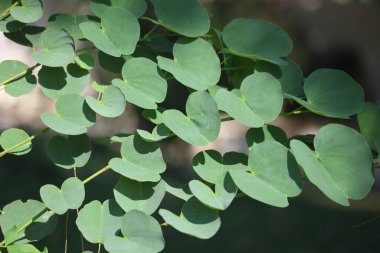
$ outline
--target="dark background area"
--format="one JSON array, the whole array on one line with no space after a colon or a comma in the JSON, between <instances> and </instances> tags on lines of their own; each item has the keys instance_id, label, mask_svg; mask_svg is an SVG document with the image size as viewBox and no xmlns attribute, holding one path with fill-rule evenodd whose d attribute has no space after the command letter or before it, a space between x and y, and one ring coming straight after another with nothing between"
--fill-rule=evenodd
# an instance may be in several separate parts
<instances>
[{"instance_id":1,"label":"dark background area","mask_svg":"<svg viewBox=\"0 0 380 253\"><path fill-rule=\"evenodd\" d=\"M352 202L352 206L348 208L334 204L311 184L307 184L301 196L290 200L290 207L283 209L269 206L248 198L237 199L226 212L221 213L222 225L216 236L209 240L200 240L188 237L170 228L163 228L166 241L164 252L172 253L203 252L228 252L247 253L251 252L276 253L280 252L303 253L331 252L336 253L380 253L380 188L377 184L364 200ZM306 76L314 70L324 67L342 69L354 77L364 87L367 100L375 102L380 101L380 1L318 0L209 0L204 3L213 14L213 25L221 29L229 21L237 17L262 18L278 24L290 34L294 43L294 50L290 58L300 64ZM73 173L54 166L45 153L51 134L35 140L32 152L25 156L17 157L9 155L0 159L0 207L17 199L39 199L39 188L46 183L59 185ZM178 143L172 141L163 143L162 149L168 162L168 169L163 178L177 182L187 182L195 176L189 163L188 147L182 143L181 149L175 148L176 152L169 154ZM119 177L110 171L86 185L86 203L95 199L104 200L113 197L112 189ZM92 158L88 165L78 171L79 178L85 178L105 165L109 159L118 155L118 147L100 144L94 140ZM49 252L57 253L64 252L65 224L66 217L62 216L57 230L37 245L49 247ZM48 13L67 8L67 12L88 13L87 1L74 1L73 5L65 1L45 0ZM69 253L81 252L79 234L74 225L76 212L70 212L69 236ZM167 194L161 207L179 212L182 202ZM299 118L299 127L303 127L303 120L317 124L321 119L312 115ZM172 90L169 103L181 104L177 91ZM30 125L13 125L23 129L31 129ZM95 251L95 247L86 242L86 248ZM177 157L176 163L167 157ZM177 161L185 156L183 163ZM295 129L284 129L293 133ZM160 222L160 216L155 215Z\"/></svg>"}]
</instances>

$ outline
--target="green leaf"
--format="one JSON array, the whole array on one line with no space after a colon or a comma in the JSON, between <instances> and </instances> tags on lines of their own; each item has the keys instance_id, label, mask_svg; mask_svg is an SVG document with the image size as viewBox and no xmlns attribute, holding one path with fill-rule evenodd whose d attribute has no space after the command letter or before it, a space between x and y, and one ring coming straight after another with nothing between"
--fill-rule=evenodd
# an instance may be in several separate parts
<instances>
[{"instance_id":1,"label":"green leaf","mask_svg":"<svg viewBox=\"0 0 380 253\"><path fill-rule=\"evenodd\" d=\"M161 203L165 195L165 184L162 180L156 183L148 182L140 182L123 177L121 177L114 189L114 195L116 201L125 212L128 212L132 210L139 210L149 215L153 214L157 209Z\"/></svg>"},{"instance_id":2,"label":"green leaf","mask_svg":"<svg viewBox=\"0 0 380 253\"><path fill-rule=\"evenodd\" d=\"M55 229L58 223L57 217L54 213L50 211L46 211L46 208L44 204L38 201L33 200L29 200L26 202L22 202L21 200L17 200L7 205L3 208L3 212L0 216L0 224L2 232L4 233L10 230L16 226L18 231L21 228L27 223L28 223L36 216L42 214L39 218L35 220L24 230L18 232L16 238L18 244L27 243L33 241L37 241L42 239L46 236L52 233Z\"/></svg>"},{"instance_id":3,"label":"green leaf","mask_svg":"<svg viewBox=\"0 0 380 253\"><path fill-rule=\"evenodd\" d=\"M292 150L298 162L303 168L309 180L314 184L328 197L332 200L342 205L349 206L349 199L357 200L364 198L370 190L374 182L374 178L372 168L372 154L368 145L362 136L355 130L345 126L337 124L330 124L321 128L316 135L314 141L315 151L313 151L305 144L297 140L292 140L290 144Z\"/></svg>"},{"instance_id":4,"label":"green leaf","mask_svg":"<svg viewBox=\"0 0 380 253\"><path fill-rule=\"evenodd\" d=\"M289 60L287 65L276 65L268 62L262 61L258 62L255 66L255 71L262 72L266 72L272 74L275 78L279 80L282 88L282 92L283 92L285 96L289 94L290 95L302 98L305 96L303 88L303 81L304 83L303 73L300 67L294 62Z\"/></svg>"},{"instance_id":5,"label":"green leaf","mask_svg":"<svg viewBox=\"0 0 380 253\"><path fill-rule=\"evenodd\" d=\"M166 187L165 187L167 192L176 197L185 201L189 200L192 196L193 196L187 183L185 185L169 182L166 181Z\"/></svg>"},{"instance_id":6,"label":"green leaf","mask_svg":"<svg viewBox=\"0 0 380 253\"><path fill-rule=\"evenodd\" d=\"M100 243L104 244L106 240L116 235L117 231L121 228L121 220L124 213L114 200L106 200L102 205L99 201L95 200L84 206L79 212L78 217L76 221L78 228L86 240L90 242L95 244Z\"/></svg>"},{"instance_id":7,"label":"green leaf","mask_svg":"<svg viewBox=\"0 0 380 253\"><path fill-rule=\"evenodd\" d=\"M20 29L24 26L24 24L16 20L11 16L9 16L2 20L0 20L0 31L6 33L10 33L15 32Z\"/></svg>"},{"instance_id":8,"label":"green leaf","mask_svg":"<svg viewBox=\"0 0 380 253\"><path fill-rule=\"evenodd\" d=\"M301 99L293 96L288 96L304 107L313 112L327 117L338 118L349 118L349 116L356 114L361 111L364 105L364 95L363 90L359 84L346 73L340 70L328 69L319 69L310 74L306 79L304 85L304 90L307 101Z\"/></svg>"},{"instance_id":9,"label":"green leaf","mask_svg":"<svg viewBox=\"0 0 380 253\"><path fill-rule=\"evenodd\" d=\"M294 197L300 194L302 189L302 178L296 160L288 149L276 141L269 140L264 142L254 145L250 151L247 172L239 170L230 171L230 173L234 182L241 191L250 197L267 204L279 207L284 207L288 206L288 197Z\"/></svg>"},{"instance_id":10,"label":"green leaf","mask_svg":"<svg viewBox=\"0 0 380 253\"><path fill-rule=\"evenodd\" d=\"M62 134L73 135L79 135L87 132L87 128L92 126L96 120L96 115L89 107L85 101L84 98L79 95L75 94L69 94L67 95L63 95L58 98L56 103L56 107L57 113L53 114L44 113L41 115L41 119L46 126L57 132Z\"/></svg>"},{"instance_id":11,"label":"green leaf","mask_svg":"<svg viewBox=\"0 0 380 253\"><path fill-rule=\"evenodd\" d=\"M160 0L154 5L155 13L161 25L168 29L185 36L190 37L199 37L208 33L210 27L210 23L209 16L206 9L202 5L199 0L183 0L179 1L165 0Z\"/></svg>"},{"instance_id":12,"label":"green leaf","mask_svg":"<svg viewBox=\"0 0 380 253\"><path fill-rule=\"evenodd\" d=\"M151 142L147 142L137 135L126 137L123 141L121 148L121 154L122 158L114 158L108 163L114 171L128 178L142 182L158 182L160 179L160 174L166 170L166 165L163 159L159 144Z\"/></svg>"},{"instance_id":13,"label":"green leaf","mask_svg":"<svg viewBox=\"0 0 380 253\"><path fill-rule=\"evenodd\" d=\"M191 144L199 146L205 146L216 139L219 133L221 124L219 116L219 112L216 103L210 94L204 91L197 91L190 95L186 103L186 108L187 116L181 112L176 110L166 110L163 114L163 122L172 132L185 141Z\"/></svg>"},{"instance_id":14,"label":"green leaf","mask_svg":"<svg viewBox=\"0 0 380 253\"><path fill-rule=\"evenodd\" d=\"M121 57L114 57L105 53L101 51L98 51L98 60L101 67L106 70L110 72L119 74L122 72L122 68L126 61L125 56Z\"/></svg>"},{"instance_id":15,"label":"green leaf","mask_svg":"<svg viewBox=\"0 0 380 253\"><path fill-rule=\"evenodd\" d=\"M61 189L60 189L53 185L48 184L41 187L40 191L40 195L42 200L49 209L60 215L64 214L68 209L78 209L82 204L84 200L85 196L85 191L83 183L79 179L75 178L69 178L63 183Z\"/></svg>"},{"instance_id":16,"label":"green leaf","mask_svg":"<svg viewBox=\"0 0 380 253\"><path fill-rule=\"evenodd\" d=\"M112 84L118 87L123 93L127 101L145 109L157 109L157 103L163 102L167 93L167 84L166 79L162 78L157 68L157 64L150 60L145 58L131 58L124 65L122 71L123 80L117 79L112 80Z\"/></svg>"},{"instance_id":17,"label":"green leaf","mask_svg":"<svg viewBox=\"0 0 380 253\"><path fill-rule=\"evenodd\" d=\"M12 17L19 21L23 23L30 23L34 22L38 20L42 17L43 13L43 4L42 0L19 0L21 1L21 5L16 6L11 9L10 13Z\"/></svg>"},{"instance_id":18,"label":"green leaf","mask_svg":"<svg viewBox=\"0 0 380 253\"><path fill-rule=\"evenodd\" d=\"M189 184L190 189L196 198L204 204L214 209L221 210L226 210L233 200L237 192L237 188L232 179L229 173L224 173L226 174L220 176L217 180L215 187L215 194L212 189L205 184L200 181L196 180L192 180Z\"/></svg>"},{"instance_id":19,"label":"green leaf","mask_svg":"<svg viewBox=\"0 0 380 253\"><path fill-rule=\"evenodd\" d=\"M287 56L292 50L292 42L288 35L278 26L263 20L255 19L246 19L241 18L231 21L224 29L222 35L223 40L228 48L227 52L233 54L245 57L263 60L282 65L286 63L286 62L280 58Z\"/></svg>"},{"instance_id":20,"label":"green leaf","mask_svg":"<svg viewBox=\"0 0 380 253\"><path fill-rule=\"evenodd\" d=\"M7 249L9 253L41 253L37 248L30 244L16 244L14 245L8 246ZM42 252L47 252L46 247L45 250Z\"/></svg>"},{"instance_id":21,"label":"green leaf","mask_svg":"<svg viewBox=\"0 0 380 253\"><path fill-rule=\"evenodd\" d=\"M177 230L183 233L196 237L200 239L208 239L215 235L218 230L219 230L221 223L218 213L218 211L211 209L199 202L194 196L185 203L182 209L180 216L178 216L169 211L164 209L160 209L159 213L166 222L171 226Z\"/></svg>"},{"instance_id":22,"label":"green leaf","mask_svg":"<svg viewBox=\"0 0 380 253\"><path fill-rule=\"evenodd\" d=\"M266 141L271 140L276 141L287 147L289 147L289 141L286 134L282 128L276 126L270 125L265 125L261 128L252 128L247 131L246 135L246 139L249 150L250 149L255 145Z\"/></svg>"},{"instance_id":23,"label":"green leaf","mask_svg":"<svg viewBox=\"0 0 380 253\"><path fill-rule=\"evenodd\" d=\"M145 1L146 0L91 0L90 3L91 10L99 17L102 17L104 13L108 8L113 7L118 7L126 9L130 11L136 18L140 18L145 13L147 9L147 5Z\"/></svg>"},{"instance_id":24,"label":"green leaf","mask_svg":"<svg viewBox=\"0 0 380 253\"><path fill-rule=\"evenodd\" d=\"M12 4L12 1L10 0L2 0L4 1L0 1L0 13L2 13L8 9Z\"/></svg>"},{"instance_id":25,"label":"green leaf","mask_svg":"<svg viewBox=\"0 0 380 253\"><path fill-rule=\"evenodd\" d=\"M125 110L126 104L125 99L123 94L118 87L110 85L105 89L100 101L90 96L86 97L86 101L93 111L94 111L100 115L109 118L114 118L120 116Z\"/></svg>"},{"instance_id":26,"label":"green leaf","mask_svg":"<svg viewBox=\"0 0 380 253\"><path fill-rule=\"evenodd\" d=\"M69 169L82 167L86 165L90 158L91 154L91 144L89 139L87 135L83 134L83 135L74 136L70 136L66 139L65 137L59 136L55 136L51 139L49 143L47 152L50 158L54 163L56 165L65 169Z\"/></svg>"},{"instance_id":27,"label":"green leaf","mask_svg":"<svg viewBox=\"0 0 380 253\"><path fill-rule=\"evenodd\" d=\"M197 90L205 90L212 86L216 85L219 81L221 75L220 60L211 44L200 38L195 39L181 38L174 44L173 52L174 60L158 56L158 64L160 68L171 73L177 80L188 87Z\"/></svg>"},{"instance_id":28,"label":"green leaf","mask_svg":"<svg viewBox=\"0 0 380 253\"><path fill-rule=\"evenodd\" d=\"M125 214L125 215L122 219L122 225L121 230L123 237L115 237L108 239L105 243L105 248L108 252L113 253L135 252L144 253L156 253L162 251L164 248L165 244L160 225L154 218L142 212L137 210L133 210Z\"/></svg>"},{"instance_id":29,"label":"green leaf","mask_svg":"<svg viewBox=\"0 0 380 253\"><path fill-rule=\"evenodd\" d=\"M198 153L193 159L192 165L196 173L204 180L210 183L215 184L217 183L218 179L224 175L229 171L234 170L246 170L248 158L245 154L234 152L230 152L226 153L222 156L218 151L212 150L207 150Z\"/></svg>"},{"instance_id":30,"label":"green leaf","mask_svg":"<svg viewBox=\"0 0 380 253\"><path fill-rule=\"evenodd\" d=\"M90 77L89 72L85 70L74 64L70 64L65 67L54 67L42 66L38 74L39 82L40 83L42 92L48 97L52 99L56 100L59 96L69 94L78 94L82 92L86 87L89 81Z\"/></svg>"},{"instance_id":31,"label":"green leaf","mask_svg":"<svg viewBox=\"0 0 380 253\"><path fill-rule=\"evenodd\" d=\"M48 27L41 35L41 44L34 48L34 52L32 54L33 59L37 62L43 65L52 67L56 67L65 66L75 61L75 56L74 43L73 39L65 30L53 27Z\"/></svg>"},{"instance_id":32,"label":"green leaf","mask_svg":"<svg viewBox=\"0 0 380 253\"><path fill-rule=\"evenodd\" d=\"M137 129L137 134L145 140L149 142L157 142L167 138L171 136L171 131L163 124L159 124L153 129L152 133L148 132L144 130Z\"/></svg>"},{"instance_id":33,"label":"green leaf","mask_svg":"<svg viewBox=\"0 0 380 253\"><path fill-rule=\"evenodd\" d=\"M146 119L157 125L163 123L163 119L162 115L165 110L165 108L159 107L157 109L151 110L145 110L142 112L142 116Z\"/></svg>"},{"instance_id":34,"label":"green leaf","mask_svg":"<svg viewBox=\"0 0 380 253\"><path fill-rule=\"evenodd\" d=\"M380 147L380 108L376 107L377 106L371 103L365 103L365 105L363 109L358 115L358 121L360 129L361 134L365 139L368 143L372 149L380 153L380 150L377 148Z\"/></svg>"},{"instance_id":35,"label":"green leaf","mask_svg":"<svg viewBox=\"0 0 380 253\"><path fill-rule=\"evenodd\" d=\"M16 43L24 46L31 47L40 43L41 39L41 35L42 33L45 29L44 27L34 26L23 26L18 30L11 33L5 33L4 36Z\"/></svg>"},{"instance_id":36,"label":"green leaf","mask_svg":"<svg viewBox=\"0 0 380 253\"><path fill-rule=\"evenodd\" d=\"M10 128L1 133L0 138L0 146L5 150L11 149L17 145L22 142L26 143L8 152L9 154L18 155L22 155L26 154L30 152L32 148L32 144L31 140L27 141L30 137L26 132L20 129L14 128Z\"/></svg>"},{"instance_id":37,"label":"green leaf","mask_svg":"<svg viewBox=\"0 0 380 253\"><path fill-rule=\"evenodd\" d=\"M84 37L79 25L80 24L84 22L92 20L91 16L84 15L78 16L68 14L64 13L53 14L49 19L49 27L54 27L63 29L69 33L74 39L83 39Z\"/></svg>"},{"instance_id":38,"label":"green leaf","mask_svg":"<svg viewBox=\"0 0 380 253\"><path fill-rule=\"evenodd\" d=\"M257 128L262 126L266 123L270 122L277 118L281 111L283 102L283 99L280 82L268 73L263 73L257 72L245 78L242 84L240 90L234 90L230 92L224 89L221 89L216 93L215 98L219 109L227 113L235 119L248 126Z\"/></svg>"},{"instance_id":39,"label":"green leaf","mask_svg":"<svg viewBox=\"0 0 380 253\"><path fill-rule=\"evenodd\" d=\"M30 93L35 87L37 82L35 77L29 69L29 66L19 61L13 60L6 60L0 63L0 87L5 84L5 91L10 95L16 97L24 95Z\"/></svg>"},{"instance_id":40,"label":"green leaf","mask_svg":"<svg viewBox=\"0 0 380 253\"><path fill-rule=\"evenodd\" d=\"M92 84L92 88L96 91L100 93L104 93L106 89L109 85L98 83L100 82L94 81Z\"/></svg>"},{"instance_id":41,"label":"green leaf","mask_svg":"<svg viewBox=\"0 0 380 253\"><path fill-rule=\"evenodd\" d=\"M228 76L229 80L233 85L234 88L240 88L241 84L246 77L253 74L255 69L255 67L254 69L255 63L253 59L241 57L233 55L229 55L223 54L224 58L224 69L226 72Z\"/></svg>"},{"instance_id":42,"label":"green leaf","mask_svg":"<svg viewBox=\"0 0 380 253\"><path fill-rule=\"evenodd\" d=\"M16 241L17 239L18 234L17 230L18 230L16 226L15 226L9 230L5 232L4 236L5 246L9 245Z\"/></svg>"},{"instance_id":43,"label":"green leaf","mask_svg":"<svg viewBox=\"0 0 380 253\"><path fill-rule=\"evenodd\" d=\"M91 70L95 65L95 61L92 55L84 53L84 54L77 55L75 59L76 64L83 69L87 70Z\"/></svg>"},{"instance_id":44,"label":"green leaf","mask_svg":"<svg viewBox=\"0 0 380 253\"><path fill-rule=\"evenodd\" d=\"M134 52L140 36L140 27L136 18L127 9L110 7L104 12L100 24L95 22L84 22L79 25L84 35L84 37L94 43L97 48L105 53L115 57L119 57L122 55L129 55Z\"/></svg>"}]
</instances>

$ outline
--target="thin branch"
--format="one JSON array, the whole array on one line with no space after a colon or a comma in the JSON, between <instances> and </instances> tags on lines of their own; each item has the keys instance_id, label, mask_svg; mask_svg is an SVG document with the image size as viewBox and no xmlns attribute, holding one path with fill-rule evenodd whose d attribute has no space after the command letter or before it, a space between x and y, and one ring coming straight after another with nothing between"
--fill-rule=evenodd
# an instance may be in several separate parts
<instances>
[{"instance_id":1,"label":"thin branch","mask_svg":"<svg viewBox=\"0 0 380 253\"><path fill-rule=\"evenodd\" d=\"M3 11L0 15L0 20L2 20L10 14L11 10L19 4L19 1L17 1L10 6L10 7Z\"/></svg>"}]
</instances>

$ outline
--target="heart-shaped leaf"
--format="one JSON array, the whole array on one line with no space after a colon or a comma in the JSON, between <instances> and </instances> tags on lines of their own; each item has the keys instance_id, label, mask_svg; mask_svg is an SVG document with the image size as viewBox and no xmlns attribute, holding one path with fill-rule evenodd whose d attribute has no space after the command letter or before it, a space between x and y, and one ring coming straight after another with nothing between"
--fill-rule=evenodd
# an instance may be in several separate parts
<instances>
[{"instance_id":1,"label":"heart-shaped leaf","mask_svg":"<svg viewBox=\"0 0 380 253\"><path fill-rule=\"evenodd\" d=\"M304 83L303 73L300 67L294 62L289 60L287 65L276 65L268 62L262 61L258 62L255 66L255 71L262 72L266 72L271 74L277 79L278 79L281 85L283 94L286 96L289 94L290 95L302 98L305 96L303 88L303 81Z\"/></svg>"},{"instance_id":2,"label":"heart-shaped leaf","mask_svg":"<svg viewBox=\"0 0 380 253\"><path fill-rule=\"evenodd\" d=\"M109 118L114 118L120 116L124 112L126 104L125 99L123 94L118 87L110 85L106 88L103 93L100 101L90 96L86 97L86 101L93 111L94 111L100 115Z\"/></svg>"},{"instance_id":3,"label":"heart-shaped leaf","mask_svg":"<svg viewBox=\"0 0 380 253\"><path fill-rule=\"evenodd\" d=\"M342 205L349 206L348 198L356 200L364 198L370 190L374 182L374 178L372 170L372 154L368 145L362 136L355 130L345 126L337 124L330 124L321 128L316 135L314 141L315 151L312 151L307 145L300 141L296 140L292 140L290 144L292 150L298 162L303 168L309 180L314 184L328 197L332 200Z\"/></svg>"},{"instance_id":4,"label":"heart-shaped leaf","mask_svg":"<svg viewBox=\"0 0 380 253\"><path fill-rule=\"evenodd\" d=\"M145 58L132 58L125 63L122 69L123 80L115 79L111 82L122 91L127 101L145 109L157 109L157 103L163 102L167 93L167 81L162 77L158 71L157 64L150 60Z\"/></svg>"},{"instance_id":5,"label":"heart-shaped leaf","mask_svg":"<svg viewBox=\"0 0 380 253\"><path fill-rule=\"evenodd\" d=\"M86 205L79 211L77 220L76 221L78 228L86 240L90 242L95 244L100 243L104 244L107 239L112 237L116 235L117 231L121 228L121 220L124 213L114 200L107 200L102 205L99 201L95 200Z\"/></svg>"},{"instance_id":6,"label":"heart-shaped leaf","mask_svg":"<svg viewBox=\"0 0 380 253\"><path fill-rule=\"evenodd\" d=\"M314 113L319 114L323 116L335 118L350 118L348 117L361 111L364 105L364 92L360 85L346 73L340 70L328 69L319 69L310 74L306 79L304 85L304 90L307 101L301 99L294 96L287 95L288 97L293 99L298 103Z\"/></svg>"},{"instance_id":7,"label":"heart-shaped leaf","mask_svg":"<svg viewBox=\"0 0 380 253\"><path fill-rule=\"evenodd\" d=\"M21 244L40 240L54 231L58 223L57 216L51 211L46 211L46 208L44 204L38 201L32 200L28 200L27 202L23 202L20 200L18 200L4 206L4 207L0 216L0 221L1 231L5 233L15 227L20 230L17 235L14 240ZM27 223L32 222L27 228L21 230L21 228ZM42 213L45 212L37 219L33 221L33 218Z\"/></svg>"},{"instance_id":8,"label":"heart-shaped leaf","mask_svg":"<svg viewBox=\"0 0 380 253\"><path fill-rule=\"evenodd\" d=\"M85 191L83 183L79 179L75 178L68 178L62 185L61 189L60 189L53 185L48 184L41 187L40 191L40 195L42 200L47 207L56 213L60 215L64 214L68 209L75 209L79 208L82 204L84 200L85 196Z\"/></svg>"},{"instance_id":9,"label":"heart-shaped leaf","mask_svg":"<svg viewBox=\"0 0 380 253\"><path fill-rule=\"evenodd\" d=\"M246 19L241 18L231 21L224 29L222 35L223 40L228 48L227 52L241 56L268 61L277 64L286 64L286 61L280 58L287 56L292 50L292 42L289 36L278 26L263 20L255 19Z\"/></svg>"},{"instance_id":10,"label":"heart-shaped leaf","mask_svg":"<svg viewBox=\"0 0 380 253\"><path fill-rule=\"evenodd\" d=\"M5 86L5 91L10 95L16 97L24 95L30 93L35 87L37 82L35 77L32 73L30 68L25 64L19 61L11 60L6 60L0 63L0 89L1 86Z\"/></svg>"},{"instance_id":11,"label":"heart-shaped leaf","mask_svg":"<svg viewBox=\"0 0 380 253\"><path fill-rule=\"evenodd\" d=\"M17 20L23 23L30 23L34 22L38 20L42 17L43 13L43 4L42 0L19 0L21 1L21 5L13 7L10 11L11 16Z\"/></svg>"},{"instance_id":12,"label":"heart-shaped leaf","mask_svg":"<svg viewBox=\"0 0 380 253\"><path fill-rule=\"evenodd\" d=\"M122 219L122 225L121 230L123 237L115 237L108 239L105 243L105 248L108 252L113 253L135 252L144 253L155 253L159 252L163 250L165 244L160 225L153 217L149 216L143 212L137 210L133 210L125 214L125 215Z\"/></svg>"},{"instance_id":13,"label":"heart-shaped leaf","mask_svg":"<svg viewBox=\"0 0 380 253\"><path fill-rule=\"evenodd\" d=\"M163 159L161 151L159 146L157 143L149 142L144 141L141 137L137 135L126 137L123 141L121 148L121 154L122 158L114 158L108 163L114 171L128 178L142 182L158 182L160 179L160 174L166 170L166 165Z\"/></svg>"},{"instance_id":14,"label":"heart-shaped leaf","mask_svg":"<svg viewBox=\"0 0 380 253\"><path fill-rule=\"evenodd\" d=\"M221 210L226 210L233 200L237 192L237 188L232 179L229 173L224 173L226 174L220 176L217 180L215 187L215 194L212 189L200 181L196 180L192 180L189 184L190 189L196 198L204 204L214 209Z\"/></svg>"},{"instance_id":15,"label":"heart-shaped leaf","mask_svg":"<svg viewBox=\"0 0 380 253\"><path fill-rule=\"evenodd\" d=\"M43 65L53 67L58 67L65 66L75 61L75 56L74 43L73 39L65 30L53 27L48 27L41 35L41 39L40 44L36 45L32 54L33 59L37 62Z\"/></svg>"},{"instance_id":16,"label":"heart-shaped leaf","mask_svg":"<svg viewBox=\"0 0 380 253\"><path fill-rule=\"evenodd\" d=\"M190 37L199 37L206 34L210 28L210 23L209 16L206 9L202 5L199 0L183 0L179 1L165 0L160 0L154 5L155 9L155 13L159 21L162 25L168 29L185 36Z\"/></svg>"},{"instance_id":17,"label":"heart-shaped leaf","mask_svg":"<svg viewBox=\"0 0 380 253\"><path fill-rule=\"evenodd\" d=\"M289 141L286 134L283 129L279 127L271 125L265 125L261 128L252 128L247 131L246 135L246 139L249 150L250 149L255 145L269 140L276 141L280 143L286 147L289 147Z\"/></svg>"},{"instance_id":18,"label":"heart-shaped leaf","mask_svg":"<svg viewBox=\"0 0 380 253\"><path fill-rule=\"evenodd\" d=\"M185 203L182 209L180 216L178 216L169 211L164 209L160 209L159 213L166 222L177 230L183 233L196 237L200 239L208 239L215 235L218 230L219 230L221 223L217 210L210 209L210 208L204 205L194 197L192 197Z\"/></svg>"},{"instance_id":19,"label":"heart-shaped leaf","mask_svg":"<svg viewBox=\"0 0 380 253\"><path fill-rule=\"evenodd\" d=\"M90 158L91 154L91 144L89 139L87 135L83 134L83 135L74 136L70 136L66 139L65 137L59 136L54 136L50 141L48 145L48 154L50 158L54 163L56 165L65 169L79 168L85 166Z\"/></svg>"},{"instance_id":20,"label":"heart-shaped leaf","mask_svg":"<svg viewBox=\"0 0 380 253\"><path fill-rule=\"evenodd\" d=\"M222 156L218 151L212 150L207 150L198 153L193 159L192 165L196 173L204 180L210 183L215 184L217 183L219 178L226 174L229 170L246 170L248 158L245 154L234 152L230 152L226 153Z\"/></svg>"},{"instance_id":21,"label":"heart-shaped leaf","mask_svg":"<svg viewBox=\"0 0 380 253\"><path fill-rule=\"evenodd\" d=\"M70 64L65 67L53 67L43 66L40 70L38 74L38 80L41 87L42 92L48 97L52 99L56 100L59 96L69 94L78 94L82 92L86 87L89 81L90 77L89 72L85 70L74 64Z\"/></svg>"},{"instance_id":22,"label":"heart-shaped leaf","mask_svg":"<svg viewBox=\"0 0 380 253\"><path fill-rule=\"evenodd\" d=\"M79 95L75 94L70 94L66 95L63 95L58 98L56 104L56 108L57 114L52 114L44 113L40 116L43 123L53 130L59 133L70 135L79 135L87 132L87 128L92 126L96 120L96 115L90 108L85 101L85 99Z\"/></svg>"},{"instance_id":23,"label":"heart-shaped leaf","mask_svg":"<svg viewBox=\"0 0 380 253\"><path fill-rule=\"evenodd\" d=\"M182 139L191 144L201 146L205 146L210 142L214 141L218 136L221 124L219 116L219 112L216 103L211 95L204 91L199 91L191 94L186 103L186 108L187 116L181 112L176 110L166 110L163 114L163 122L170 130Z\"/></svg>"},{"instance_id":24,"label":"heart-shaped leaf","mask_svg":"<svg viewBox=\"0 0 380 253\"><path fill-rule=\"evenodd\" d=\"M302 179L297 162L289 150L278 142L269 140L258 144L255 144L250 151L247 172L239 170L230 171L233 180L239 189L244 193L252 198L267 204L279 207L284 207L288 206L288 197L294 197L300 194L302 189Z\"/></svg>"},{"instance_id":25,"label":"heart-shaped leaf","mask_svg":"<svg viewBox=\"0 0 380 253\"><path fill-rule=\"evenodd\" d=\"M216 93L215 98L219 109L227 113L235 119L248 126L257 128L261 127L266 123L270 122L277 118L281 111L283 102L283 97L279 81L269 74L264 72L263 73L255 72L254 74L247 77L242 84L240 90L234 90L230 92L224 89L221 89Z\"/></svg>"},{"instance_id":26,"label":"heart-shaped leaf","mask_svg":"<svg viewBox=\"0 0 380 253\"><path fill-rule=\"evenodd\" d=\"M20 156L26 154L30 152L32 148L32 143L30 139L30 136L24 131L20 129L14 128L10 128L1 133L0 138L0 146L4 149L2 150L7 151L7 153ZM18 144L23 143L22 146Z\"/></svg>"},{"instance_id":27,"label":"heart-shaped leaf","mask_svg":"<svg viewBox=\"0 0 380 253\"><path fill-rule=\"evenodd\" d=\"M366 103L363 109L358 115L358 121L360 129L361 134L366 140L372 149L380 153L380 148L379 150L380 144L380 108L375 105L371 103Z\"/></svg>"},{"instance_id":28,"label":"heart-shaped leaf","mask_svg":"<svg viewBox=\"0 0 380 253\"><path fill-rule=\"evenodd\" d=\"M139 210L149 215L153 214L159 206L165 194L165 184L162 180L156 183L148 182L140 182L123 177L122 177L116 185L114 189L114 193L115 199L120 206L126 212L133 210Z\"/></svg>"},{"instance_id":29,"label":"heart-shaped leaf","mask_svg":"<svg viewBox=\"0 0 380 253\"><path fill-rule=\"evenodd\" d=\"M146 0L91 0L90 3L90 7L93 12L99 17L102 17L104 13L108 8L113 7L117 7L126 9L130 11L136 18L140 18L145 13L147 9L147 5L145 1Z\"/></svg>"},{"instance_id":30,"label":"heart-shaped leaf","mask_svg":"<svg viewBox=\"0 0 380 253\"><path fill-rule=\"evenodd\" d=\"M100 50L112 56L119 57L122 55L129 55L134 52L140 36L140 27L136 17L127 10L123 8L118 8L112 7L106 9L102 15L101 23L93 22L84 22L79 25L86 39L90 40Z\"/></svg>"},{"instance_id":31,"label":"heart-shaped leaf","mask_svg":"<svg viewBox=\"0 0 380 253\"><path fill-rule=\"evenodd\" d=\"M159 67L169 72L180 82L188 87L197 90L205 90L212 86L216 85L219 81L221 75L220 60L211 44L200 38L195 39L181 38L174 44L173 52L174 60L162 57L157 58Z\"/></svg>"}]
</instances>

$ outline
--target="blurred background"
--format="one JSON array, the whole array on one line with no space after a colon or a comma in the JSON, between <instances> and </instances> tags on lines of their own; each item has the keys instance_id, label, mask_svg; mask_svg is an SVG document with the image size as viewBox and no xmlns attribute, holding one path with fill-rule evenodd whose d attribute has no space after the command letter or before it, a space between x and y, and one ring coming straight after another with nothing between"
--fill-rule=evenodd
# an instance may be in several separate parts
<instances>
[{"instance_id":1,"label":"blurred background","mask_svg":"<svg viewBox=\"0 0 380 253\"><path fill-rule=\"evenodd\" d=\"M290 199L290 207L285 209L274 208L247 198L238 198L226 212L221 213L222 226L216 236L209 240L204 241L190 238L170 228L163 228L167 244L164 251L169 253L206 252L228 252L247 253L255 252L274 253L283 252L306 253L328 252L339 253L380 253L380 187L378 182L365 200L351 202L352 206L348 208L338 206L330 201L312 185L306 184L305 189L299 198ZM380 1L370 0L203 0L213 16L212 21L214 26L221 29L232 19L240 17L266 19L280 26L290 34L294 43L294 50L289 58L300 64L305 76L319 68L334 68L346 71L363 86L367 101L380 102ZM9 155L0 159L0 207L16 199L26 200L31 198L39 200L39 188L46 183L60 185L71 173L54 166L47 156L46 151L47 144L52 135L45 135L34 142L34 149L27 156L17 157ZM133 133L138 128L150 128L148 124L139 117L141 111L129 105L125 114L117 120L99 119L97 125L90 130L90 134L93 138L93 154L90 163L79 171L79 177L84 178L103 167L109 159L118 155L118 146L107 146L96 141L97 137L109 136L118 133ZM18 98L13 98L3 92L0 93L0 131L10 127L19 127L31 133L38 131L43 126L39 118L40 113L53 110L51 101L45 98L38 88L32 94ZM191 167L192 156L200 150L174 138L163 143L162 149L169 168L163 177L169 181L185 183L196 177ZM247 128L236 122L224 123L218 141L207 147L223 152L230 151L246 152L245 135ZM289 137L298 134L314 133L323 125L332 121L310 114L277 119L273 124L283 127ZM90 14L88 0L67 0L63 1L45 0L45 17L36 25L45 25L50 14L61 12L80 14ZM86 187L86 202L96 199L104 200L113 197L112 187L116 184L118 176L110 173L97 178ZM34 64L30 57L31 49L13 43L0 34L0 61L8 59L18 59L30 65ZM57 231L39 244L48 246L50 252L64 252L65 224L65 217L61 218ZM70 218L69 253L81 252L79 234L74 225L76 214L72 212ZM179 107L186 98L186 90L171 89L165 103L171 107ZM167 195L162 206L178 212L183 202ZM92 73L94 79L106 82L113 77L99 70ZM356 127L355 120L342 122ZM86 243L86 249L94 250L90 244Z\"/></svg>"}]
</instances>

